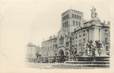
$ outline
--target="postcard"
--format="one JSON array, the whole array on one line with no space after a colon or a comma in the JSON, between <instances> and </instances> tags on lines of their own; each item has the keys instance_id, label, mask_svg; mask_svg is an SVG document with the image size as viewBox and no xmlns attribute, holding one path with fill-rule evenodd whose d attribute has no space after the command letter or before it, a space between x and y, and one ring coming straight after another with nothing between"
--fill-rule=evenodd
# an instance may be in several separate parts
<instances>
[{"instance_id":1,"label":"postcard","mask_svg":"<svg viewBox=\"0 0 114 73\"><path fill-rule=\"evenodd\" d=\"M86 73L90 72L93 73L113 73L113 51L114 51L112 47L113 47L113 14L114 11L113 6L113 0L1 0L0 3L0 59L1 57L0 64L0 73L51 73L55 72L56 73L68 73L72 72L77 73L75 72Z\"/></svg>"}]
</instances>

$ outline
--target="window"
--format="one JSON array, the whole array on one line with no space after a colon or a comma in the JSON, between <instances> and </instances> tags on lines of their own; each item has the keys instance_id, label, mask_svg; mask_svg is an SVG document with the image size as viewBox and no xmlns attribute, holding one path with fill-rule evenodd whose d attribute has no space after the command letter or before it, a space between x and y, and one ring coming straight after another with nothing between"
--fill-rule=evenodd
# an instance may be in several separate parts
<instances>
[{"instance_id":1,"label":"window","mask_svg":"<svg viewBox=\"0 0 114 73\"><path fill-rule=\"evenodd\" d=\"M75 19L77 17L75 14Z\"/></svg>"},{"instance_id":2,"label":"window","mask_svg":"<svg viewBox=\"0 0 114 73\"><path fill-rule=\"evenodd\" d=\"M79 15L77 15L77 19L79 19Z\"/></svg>"},{"instance_id":3,"label":"window","mask_svg":"<svg viewBox=\"0 0 114 73\"><path fill-rule=\"evenodd\" d=\"M64 27L67 27L65 26L67 25L65 21Z\"/></svg>"},{"instance_id":4,"label":"window","mask_svg":"<svg viewBox=\"0 0 114 73\"><path fill-rule=\"evenodd\" d=\"M57 44L56 43L55 48L57 48Z\"/></svg>"},{"instance_id":5,"label":"window","mask_svg":"<svg viewBox=\"0 0 114 73\"><path fill-rule=\"evenodd\" d=\"M81 43L79 43L79 46L81 46Z\"/></svg>"},{"instance_id":6,"label":"window","mask_svg":"<svg viewBox=\"0 0 114 73\"><path fill-rule=\"evenodd\" d=\"M108 55L110 55L109 51L107 54Z\"/></svg>"},{"instance_id":7,"label":"window","mask_svg":"<svg viewBox=\"0 0 114 73\"><path fill-rule=\"evenodd\" d=\"M68 27L68 23L66 23L65 27Z\"/></svg>"},{"instance_id":8,"label":"window","mask_svg":"<svg viewBox=\"0 0 114 73\"><path fill-rule=\"evenodd\" d=\"M79 26L81 24L79 21Z\"/></svg>"},{"instance_id":9,"label":"window","mask_svg":"<svg viewBox=\"0 0 114 73\"><path fill-rule=\"evenodd\" d=\"M83 42L85 42L85 38L83 38Z\"/></svg>"},{"instance_id":10,"label":"window","mask_svg":"<svg viewBox=\"0 0 114 73\"><path fill-rule=\"evenodd\" d=\"M72 13L72 18L77 18L77 15L73 14Z\"/></svg>"},{"instance_id":11,"label":"window","mask_svg":"<svg viewBox=\"0 0 114 73\"><path fill-rule=\"evenodd\" d=\"M85 33L83 33L83 36L85 36Z\"/></svg>"},{"instance_id":12,"label":"window","mask_svg":"<svg viewBox=\"0 0 114 73\"><path fill-rule=\"evenodd\" d=\"M63 27L68 27L68 22L67 20L64 24L63 22Z\"/></svg>"},{"instance_id":13,"label":"window","mask_svg":"<svg viewBox=\"0 0 114 73\"><path fill-rule=\"evenodd\" d=\"M72 14L72 18L74 18L74 14Z\"/></svg>"},{"instance_id":14,"label":"window","mask_svg":"<svg viewBox=\"0 0 114 73\"><path fill-rule=\"evenodd\" d=\"M109 47L107 45L106 47L106 51L109 51Z\"/></svg>"},{"instance_id":15,"label":"window","mask_svg":"<svg viewBox=\"0 0 114 73\"><path fill-rule=\"evenodd\" d=\"M75 21L73 19L73 26L75 26Z\"/></svg>"},{"instance_id":16,"label":"window","mask_svg":"<svg viewBox=\"0 0 114 73\"><path fill-rule=\"evenodd\" d=\"M69 46L69 42L66 42L66 46L68 47Z\"/></svg>"},{"instance_id":17,"label":"window","mask_svg":"<svg viewBox=\"0 0 114 73\"><path fill-rule=\"evenodd\" d=\"M105 43L107 43L108 42L108 38L105 38Z\"/></svg>"},{"instance_id":18,"label":"window","mask_svg":"<svg viewBox=\"0 0 114 73\"><path fill-rule=\"evenodd\" d=\"M81 19L81 16L79 16L79 19Z\"/></svg>"},{"instance_id":19,"label":"window","mask_svg":"<svg viewBox=\"0 0 114 73\"><path fill-rule=\"evenodd\" d=\"M109 30L105 29L105 33L106 32Z\"/></svg>"},{"instance_id":20,"label":"window","mask_svg":"<svg viewBox=\"0 0 114 73\"><path fill-rule=\"evenodd\" d=\"M76 20L76 25L78 25L78 22Z\"/></svg>"},{"instance_id":21,"label":"window","mask_svg":"<svg viewBox=\"0 0 114 73\"><path fill-rule=\"evenodd\" d=\"M81 19L81 16L77 15L77 19Z\"/></svg>"},{"instance_id":22,"label":"window","mask_svg":"<svg viewBox=\"0 0 114 73\"><path fill-rule=\"evenodd\" d=\"M77 40L77 35L76 38Z\"/></svg>"},{"instance_id":23,"label":"window","mask_svg":"<svg viewBox=\"0 0 114 73\"><path fill-rule=\"evenodd\" d=\"M61 36L59 40L60 44L63 44L64 42L64 37Z\"/></svg>"},{"instance_id":24,"label":"window","mask_svg":"<svg viewBox=\"0 0 114 73\"><path fill-rule=\"evenodd\" d=\"M64 28L64 24L63 22L63 26Z\"/></svg>"},{"instance_id":25,"label":"window","mask_svg":"<svg viewBox=\"0 0 114 73\"><path fill-rule=\"evenodd\" d=\"M63 17L62 20L65 20L69 18L69 15L67 15Z\"/></svg>"}]
</instances>

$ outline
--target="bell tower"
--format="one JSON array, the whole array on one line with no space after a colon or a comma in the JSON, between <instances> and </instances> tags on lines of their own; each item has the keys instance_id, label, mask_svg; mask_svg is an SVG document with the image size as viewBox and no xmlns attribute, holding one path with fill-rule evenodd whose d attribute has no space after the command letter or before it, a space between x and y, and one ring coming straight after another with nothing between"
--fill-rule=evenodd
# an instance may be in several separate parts
<instances>
[{"instance_id":1,"label":"bell tower","mask_svg":"<svg viewBox=\"0 0 114 73\"><path fill-rule=\"evenodd\" d=\"M67 33L68 31L70 33L74 31L74 29L79 29L81 26L83 17L83 13L79 11L71 9L68 10L63 13L62 14L62 30Z\"/></svg>"}]
</instances>

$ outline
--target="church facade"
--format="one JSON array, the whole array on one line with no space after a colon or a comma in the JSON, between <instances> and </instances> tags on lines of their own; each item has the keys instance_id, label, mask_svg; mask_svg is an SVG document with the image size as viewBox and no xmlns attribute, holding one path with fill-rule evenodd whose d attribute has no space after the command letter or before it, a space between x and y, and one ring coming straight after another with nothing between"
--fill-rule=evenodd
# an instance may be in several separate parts
<instances>
[{"instance_id":1,"label":"church facade","mask_svg":"<svg viewBox=\"0 0 114 73\"><path fill-rule=\"evenodd\" d=\"M42 42L42 57L44 62L63 62L71 60L75 61L78 60L78 57L109 57L110 55L110 26L110 22L102 22L98 17L98 15L96 11L96 8L92 8L91 11L91 19L87 21L83 18L83 12L75 10L70 9L61 14L61 20L62 18L61 28L57 34L56 36L53 36L49 38L49 39Z\"/></svg>"}]
</instances>

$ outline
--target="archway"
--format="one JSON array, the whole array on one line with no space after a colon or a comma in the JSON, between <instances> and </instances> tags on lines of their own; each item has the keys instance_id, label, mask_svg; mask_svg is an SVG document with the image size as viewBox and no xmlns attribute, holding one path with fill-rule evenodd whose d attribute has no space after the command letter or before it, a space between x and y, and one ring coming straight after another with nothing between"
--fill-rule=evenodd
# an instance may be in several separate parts
<instances>
[{"instance_id":1,"label":"archway","mask_svg":"<svg viewBox=\"0 0 114 73\"><path fill-rule=\"evenodd\" d=\"M65 55L63 50L61 48L59 51L59 62L61 63L65 61Z\"/></svg>"}]
</instances>

